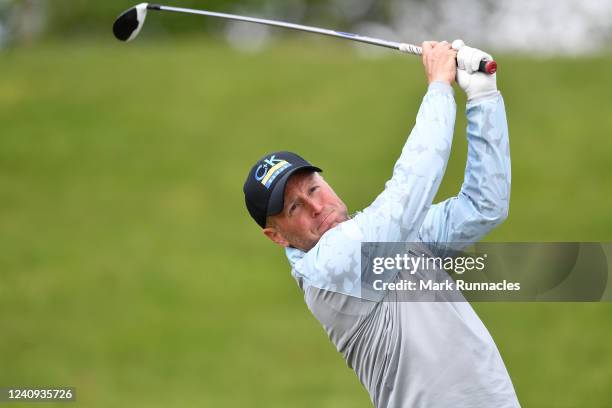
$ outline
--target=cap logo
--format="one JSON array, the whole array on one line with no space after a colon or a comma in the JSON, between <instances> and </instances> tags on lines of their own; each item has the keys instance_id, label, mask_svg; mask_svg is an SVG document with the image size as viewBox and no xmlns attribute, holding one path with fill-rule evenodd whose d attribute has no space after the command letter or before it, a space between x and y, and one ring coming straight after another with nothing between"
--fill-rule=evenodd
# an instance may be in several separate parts
<instances>
[{"instance_id":1,"label":"cap logo","mask_svg":"<svg viewBox=\"0 0 612 408\"><path fill-rule=\"evenodd\" d=\"M261 183L267 189L269 189L274 180L286 169L292 166L292 164L284 160L275 158L275 154L270 157L264 160L257 168L254 175L255 179Z\"/></svg>"}]
</instances>

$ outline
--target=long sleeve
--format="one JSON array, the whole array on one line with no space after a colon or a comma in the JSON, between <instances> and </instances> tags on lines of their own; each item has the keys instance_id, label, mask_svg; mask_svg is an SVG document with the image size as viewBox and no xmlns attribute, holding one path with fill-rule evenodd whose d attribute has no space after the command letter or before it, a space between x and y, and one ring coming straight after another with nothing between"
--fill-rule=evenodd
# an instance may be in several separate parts
<instances>
[{"instance_id":1,"label":"long sleeve","mask_svg":"<svg viewBox=\"0 0 612 408\"><path fill-rule=\"evenodd\" d=\"M450 149L455 119L455 106L450 87L434 83L425 97L418 115L416 125L397 162L391 179L372 205L356 216L327 231L310 251L305 253L294 248L287 248L287 255L292 266L292 274L303 291L306 304L368 392L374 406L378 408L417 407L479 407L520 408L512 383L495 343L469 303L452 301L405 301L392 290L373 293L362 279L361 243L368 241L416 241L418 233L428 239L476 239L495 225L506 215L509 190L509 158L505 117L501 97L468 107L469 157L464 184L458 197L433 207L431 203L444 173ZM389 282L402 280L402 272L383 277Z\"/></svg>"},{"instance_id":2,"label":"long sleeve","mask_svg":"<svg viewBox=\"0 0 612 408\"><path fill-rule=\"evenodd\" d=\"M419 232L419 241L437 244L447 243L453 249L460 249L479 240L507 217L509 206L511 176L510 155L507 123L503 98L499 95L473 104L468 104L466 113L468 122L467 128L468 156L463 185L457 196L434 205L429 209Z\"/></svg>"},{"instance_id":3,"label":"long sleeve","mask_svg":"<svg viewBox=\"0 0 612 408\"><path fill-rule=\"evenodd\" d=\"M384 190L369 207L355 217L358 227L364 234L364 241L414 241L443 177L450 153L455 121L456 107L450 85L442 83L431 84L418 112L416 123L394 167L392 178L386 184Z\"/></svg>"}]
</instances>

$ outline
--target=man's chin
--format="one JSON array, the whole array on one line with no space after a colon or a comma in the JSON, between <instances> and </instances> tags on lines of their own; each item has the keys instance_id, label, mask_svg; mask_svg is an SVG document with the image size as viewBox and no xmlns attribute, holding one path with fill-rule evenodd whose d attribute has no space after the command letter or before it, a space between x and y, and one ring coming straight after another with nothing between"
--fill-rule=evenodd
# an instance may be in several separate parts
<instances>
[{"instance_id":1,"label":"man's chin","mask_svg":"<svg viewBox=\"0 0 612 408\"><path fill-rule=\"evenodd\" d=\"M346 212L338 213L336 211L332 211L329 216L325 219L321 225L318 230L319 234L319 238L329 230L334 228L341 223L348 220L348 215Z\"/></svg>"},{"instance_id":2,"label":"man's chin","mask_svg":"<svg viewBox=\"0 0 612 408\"><path fill-rule=\"evenodd\" d=\"M348 216L345 214L339 214L332 220L326 220L319 230L319 239L328 231L336 227L340 224L348 220Z\"/></svg>"}]
</instances>

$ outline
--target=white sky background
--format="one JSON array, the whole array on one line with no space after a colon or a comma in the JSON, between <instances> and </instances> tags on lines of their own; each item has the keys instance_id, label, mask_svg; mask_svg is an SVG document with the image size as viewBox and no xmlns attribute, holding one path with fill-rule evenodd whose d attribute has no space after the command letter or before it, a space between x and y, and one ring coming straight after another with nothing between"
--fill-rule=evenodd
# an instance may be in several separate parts
<instances>
[{"instance_id":1,"label":"white sky background","mask_svg":"<svg viewBox=\"0 0 612 408\"><path fill-rule=\"evenodd\" d=\"M610 52L612 48L609 44L612 39L612 0L448 0L426 1L388 0L330 0L327 6L327 11L351 23L353 33L418 44L426 39L451 41L460 37L469 45L497 52L517 52L539 56L568 55L581 55L593 53ZM249 51L255 51L266 45L271 38L281 34L278 30L256 25L246 26L242 23L229 23L226 27L226 37L235 47ZM278 3L270 2L264 9L255 11L251 10L249 14L300 22L305 8L300 0L291 0L291 7L281 6L279 11ZM374 47L359 45L358 49L362 54L375 56L381 53ZM386 9L387 21L370 18L371 10ZM292 16L287 14L290 9L300 10Z\"/></svg>"},{"instance_id":2,"label":"white sky background","mask_svg":"<svg viewBox=\"0 0 612 408\"><path fill-rule=\"evenodd\" d=\"M577 55L611 50L607 42L612 39L612 0L518 0L492 2L492 10L487 10L484 2L476 0L444 0L435 2L437 7L431 8L432 2L418 4L409 4L400 0L393 0L393 18L390 24L402 39L417 39L426 38L451 40L456 37L464 39L466 43L502 52L517 51L528 54L543 55L557 54L566 55Z\"/></svg>"}]
</instances>

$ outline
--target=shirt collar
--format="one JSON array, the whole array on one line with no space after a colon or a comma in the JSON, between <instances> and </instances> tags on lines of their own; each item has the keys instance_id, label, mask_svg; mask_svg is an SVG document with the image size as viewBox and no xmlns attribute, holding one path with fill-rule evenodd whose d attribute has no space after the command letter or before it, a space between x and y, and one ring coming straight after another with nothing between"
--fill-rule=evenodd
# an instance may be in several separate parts
<instances>
[{"instance_id":1,"label":"shirt collar","mask_svg":"<svg viewBox=\"0 0 612 408\"><path fill-rule=\"evenodd\" d=\"M286 247L285 249L286 255L292 268L294 267L295 263L296 263L302 259L306 253L306 252L300 250L296 248L290 247Z\"/></svg>"}]
</instances>

